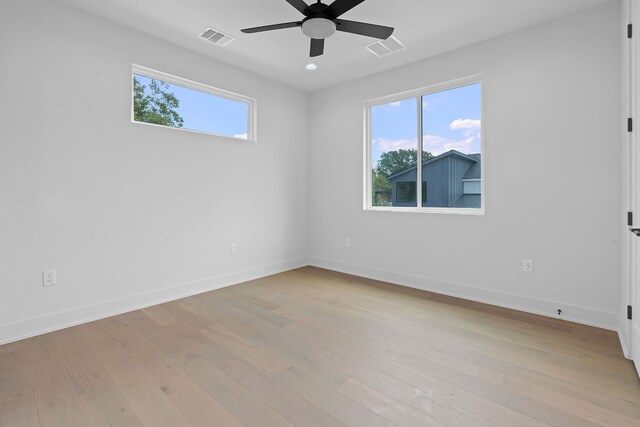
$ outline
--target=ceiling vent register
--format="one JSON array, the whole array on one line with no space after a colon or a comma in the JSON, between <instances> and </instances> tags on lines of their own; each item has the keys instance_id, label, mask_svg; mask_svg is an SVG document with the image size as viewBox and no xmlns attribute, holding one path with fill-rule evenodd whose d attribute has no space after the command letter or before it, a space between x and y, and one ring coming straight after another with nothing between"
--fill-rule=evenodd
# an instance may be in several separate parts
<instances>
[{"instance_id":1,"label":"ceiling vent register","mask_svg":"<svg viewBox=\"0 0 640 427\"><path fill-rule=\"evenodd\" d=\"M388 39L384 40L379 40L375 42L365 46L365 48L375 55L379 57L383 57L402 50L406 49L406 46L395 37L391 35Z\"/></svg>"},{"instance_id":2,"label":"ceiling vent register","mask_svg":"<svg viewBox=\"0 0 640 427\"><path fill-rule=\"evenodd\" d=\"M203 39L213 43L219 46L225 46L232 42L234 38L210 27L200 33L199 37Z\"/></svg>"}]
</instances>

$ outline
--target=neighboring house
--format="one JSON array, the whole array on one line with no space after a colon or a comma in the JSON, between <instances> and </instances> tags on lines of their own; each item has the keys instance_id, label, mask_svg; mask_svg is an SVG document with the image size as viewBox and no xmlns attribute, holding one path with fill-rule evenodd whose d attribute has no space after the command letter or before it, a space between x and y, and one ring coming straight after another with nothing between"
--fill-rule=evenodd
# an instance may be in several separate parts
<instances>
[{"instance_id":1,"label":"neighboring house","mask_svg":"<svg viewBox=\"0 0 640 427\"><path fill-rule=\"evenodd\" d=\"M422 177L423 181L422 192L423 207L481 208L481 154L464 154L455 150L452 150L423 162ZM416 199L417 166L410 168L390 176L387 178L391 184L391 204L395 207L416 207Z\"/></svg>"}]
</instances>

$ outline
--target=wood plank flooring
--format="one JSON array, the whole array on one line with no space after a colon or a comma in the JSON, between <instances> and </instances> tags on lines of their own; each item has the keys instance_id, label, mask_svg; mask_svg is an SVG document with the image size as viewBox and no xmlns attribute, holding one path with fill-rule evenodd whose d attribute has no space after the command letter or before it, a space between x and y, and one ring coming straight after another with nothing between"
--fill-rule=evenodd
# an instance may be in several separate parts
<instances>
[{"instance_id":1,"label":"wood plank flooring","mask_svg":"<svg viewBox=\"0 0 640 427\"><path fill-rule=\"evenodd\" d=\"M368 426L640 426L640 385L633 364L623 357L617 335L613 332L396 286L309 267L0 346L0 426Z\"/></svg>"}]
</instances>

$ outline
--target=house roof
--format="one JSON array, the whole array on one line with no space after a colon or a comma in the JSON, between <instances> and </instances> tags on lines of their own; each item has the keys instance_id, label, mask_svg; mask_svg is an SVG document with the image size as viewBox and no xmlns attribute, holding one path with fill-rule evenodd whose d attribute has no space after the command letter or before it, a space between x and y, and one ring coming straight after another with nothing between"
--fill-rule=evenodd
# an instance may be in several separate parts
<instances>
[{"instance_id":1,"label":"house roof","mask_svg":"<svg viewBox=\"0 0 640 427\"><path fill-rule=\"evenodd\" d=\"M469 179L481 179L481 153L476 153L474 154L470 154L467 156L477 160L477 162L473 163L463 178L464 180Z\"/></svg>"},{"instance_id":2,"label":"house roof","mask_svg":"<svg viewBox=\"0 0 640 427\"><path fill-rule=\"evenodd\" d=\"M472 163L470 170L475 166L478 165L478 172L477 170L478 180L480 177L480 153L467 155L456 150L451 150L449 151L434 157L424 162L423 161L423 166L439 161L447 157L451 156L455 156L463 158L471 161ZM397 177L417 168L417 166L413 166L390 176L386 179L391 180L397 178ZM473 178L467 178L466 175L464 179L475 179Z\"/></svg>"},{"instance_id":3,"label":"house roof","mask_svg":"<svg viewBox=\"0 0 640 427\"><path fill-rule=\"evenodd\" d=\"M451 208L481 208L481 194L466 194L462 196L449 206Z\"/></svg>"}]
</instances>

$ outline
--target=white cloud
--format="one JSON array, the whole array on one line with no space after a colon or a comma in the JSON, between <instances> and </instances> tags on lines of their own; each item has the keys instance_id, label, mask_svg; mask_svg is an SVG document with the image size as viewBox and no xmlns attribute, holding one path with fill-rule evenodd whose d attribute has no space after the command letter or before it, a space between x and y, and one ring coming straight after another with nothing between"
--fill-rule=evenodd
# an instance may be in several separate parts
<instances>
[{"instance_id":1,"label":"white cloud","mask_svg":"<svg viewBox=\"0 0 640 427\"><path fill-rule=\"evenodd\" d=\"M373 143L381 152L396 151L402 149L416 149L417 145L417 141L414 139L408 139L390 140L381 138L373 141Z\"/></svg>"},{"instance_id":2,"label":"white cloud","mask_svg":"<svg viewBox=\"0 0 640 427\"><path fill-rule=\"evenodd\" d=\"M475 129L481 129L481 120L465 119L457 119L450 124L450 130Z\"/></svg>"},{"instance_id":3,"label":"white cloud","mask_svg":"<svg viewBox=\"0 0 640 427\"><path fill-rule=\"evenodd\" d=\"M442 154L451 150L456 150L462 153L467 154L476 153L480 151L479 140L475 135L462 140L452 140L441 136L431 135L425 135L423 144L424 150L431 153L435 156Z\"/></svg>"},{"instance_id":4,"label":"white cloud","mask_svg":"<svg viewBox=\"0 0 640 427\"><path fill-rule=\"evenodd\" d=\"M423 146L424 150L429 152L436 156L451 150L456 150L465 154L480 153L480 139L479 135L467 136L463 139L459 140L455 140L435 135L425 135L423 142ZM417 141L414 139L403 139L393 140L380 138L373 141L373 145L380 152L396 151L402 149L417 149Z\"/></svg>"},{"instance_id":5,"label":"white cloud","mask_svg":"<svg viewBox=\"0 0 640 427\"><path fill-rule=\"evenodd\" d=\"M246 139L248 138L248 134L246 133L242 134L238 134L234 135L234 138L242 139Z\"/></svg>"},{"instance_id":6,"label":"white cloud","mask_svg":"<svg viewBox=\"0 0 640 427\"><path fill-rule=\"evenodd\" d=\"M391 107L399 107L401 105L401 101L397 101L395 102L394 102L387 104Z\"/></svg>"}]
</instances>

